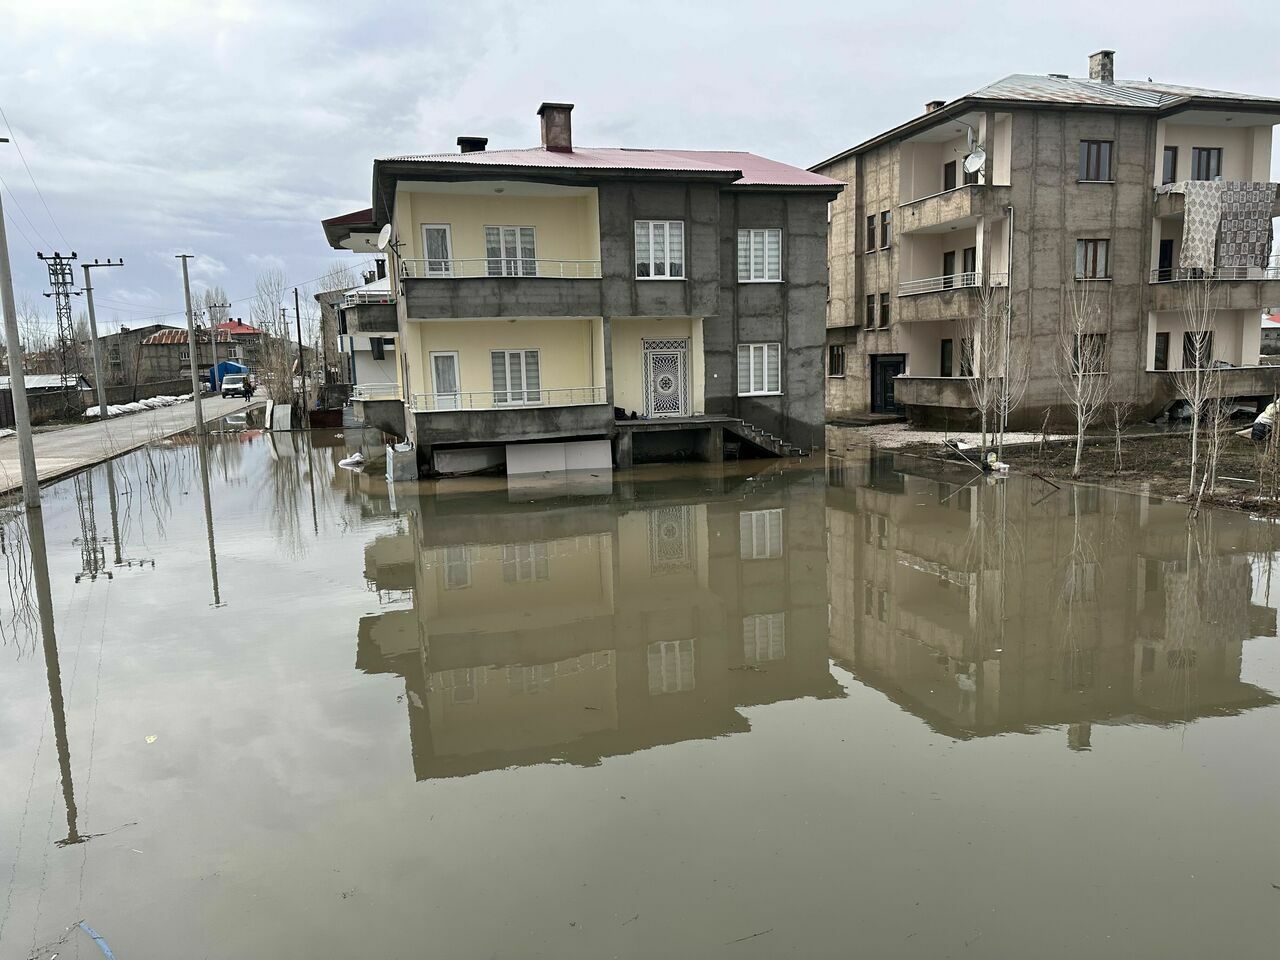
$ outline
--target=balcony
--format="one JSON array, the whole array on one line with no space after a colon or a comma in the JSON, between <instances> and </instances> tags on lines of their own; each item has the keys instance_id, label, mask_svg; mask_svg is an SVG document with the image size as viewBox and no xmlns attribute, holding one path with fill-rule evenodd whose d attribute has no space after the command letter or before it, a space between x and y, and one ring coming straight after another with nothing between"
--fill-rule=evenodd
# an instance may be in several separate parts
<instances>
[{"instance_id":1,"label":"balcony","mask_svg":"<svg viewBox=\"0 0 1280 960\"><path fill-rule=\"evenodd\" d=\"M971 184L904 203L899 206L899 231L903 233L920 232L934 232L961 222L973 222L979 217L1003 217L1011 201L1011 192L1008 186L987 186L980 184Z\"/></svg>"},{"instance_id":2,"label":"balcony","mask_svg":"<svg viewBox=\"0 0 1280 960\"><path fill-rule=\"evenodd\" d=\"M1152 289L1152 309L1159 311L1181 310L1185 302L1184 283L1196 284L1207 281L1214 282L1214 306L1221 310L1260 310L1280 303L1280 256L1273 256L1261 267L1224 266L1209 270L1194 268L1170 267L1153 269L1150 274Z\"/></svg>"},{"instance_id":3,"label":"balcony","mask_svg":"<svg viewBox=\"0 0 1280 960\"><path fill-rule=\"evenodd\" d=\"M1162 219L1183 219L1185 214L1185 195L1181 193L1166 192L1162 194L1157 187L1154 208L1154 217ZM1273 203L1272 217L1280 217L1280 194Z\"/></svg>"},{"instance_id":4,"label":"balcony","mask_svg":"<svg viewBox=\"0 0 1280 960\"><path fill-rule=\"evenodd\" d=\"M1248 365L1244 366L1213 366L1208 384L1207 396L1214 398L1272 398L1280 392L1280 365ZM1171 401L1178 396L1177 381L1180 376L1193 376L1192 370L1173 370L1169 371L1148 371L1147 375L1154 379L1159 396L1166 401Z\"/></svg>"},{"instance_id":5,"label":"balcony","mask_svg":"<svg viewBox=\"0 0 1280 960\"><path fill-rule=\"evenodd\" d=\"M613 430L613 408L609 405L604 385L579 387L540 389L536 391L472 392L449 394L415 394L410 403L424 441L431 444L452 443L482 443L493 444L533 440L578 437L606 437Z\"/></svg>"},{"instance_id":6,"label":"balcony","mask_svg":"<svg viewBox=\"0 0 1280 960\"><path fill-rule=\"evenodd\" d=\"M409 319L513 317L602 317L602 291L599 260L566 260L479 258L456 260L403 260L400 268Z\"/></svg>"},{"instance_id":7,"label":"balcony","mask_svg":"<svg viewBox=\"0 0 1280 960\"><path fill-rule=\"evenodd\" d=\"M938 407L971 411L975 406L970 386L972 377L923 377L900 375L894 379L894 394L896 402L908 406Z\"/></svg>"},{"instance_id":8,"label":"balcony","mask_svg":"<svg viewBox=\"0 0 1280 960\"><path fill-rule=\"evenodd\" d=\"M397 383L368 383L366 384L356 384L352 391L352 400L368 401L393 400L397 401L401 399L400 388Z\"/></svg>"},{"instance_id":9,"label":"balcony","mask_svg":"<svg viewBox=\"0 0 1280 960\"><path fill-rule=\"evenodd\" d=\"M978 302L977 291L985 285L982 272L965 272L943 276L904 280L898 283L897 318L898 322L917 322L965 318L973 315ZM1005 287L1008 281L1007 274L993 274L986 277L991 287Z\"/></svg>"}]
</instances>

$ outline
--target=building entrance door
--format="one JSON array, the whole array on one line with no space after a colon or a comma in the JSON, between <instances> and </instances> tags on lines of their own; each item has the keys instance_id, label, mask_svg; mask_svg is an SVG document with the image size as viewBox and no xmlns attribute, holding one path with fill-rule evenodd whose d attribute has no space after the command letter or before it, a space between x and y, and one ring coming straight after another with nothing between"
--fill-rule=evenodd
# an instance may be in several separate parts
<instances>
[{"instance_id":1,"label":"building entrance door","mask_svg":"<svg viewBox=\"0 0 1280 960\"><path fill-rule=\"evenodd\" d=\"M875 413L901 413L902 407L895 402L893 378L905 372L905 355L899 354L871 355L871 411Z\"/></svg>"},{"instance_id":2,"label":"building entrance door","mask_svg":"<svg viewBox=\"0 0 1280 960\"><path fill-rule=\"evenodd\" d=\"M689 415L688 402L688 363L689 341L685 339L672 339L654 340L644 339L643 344L643 375L645 402L645 416L653 418L685 416Z\"/></svg>"}]
</instances>

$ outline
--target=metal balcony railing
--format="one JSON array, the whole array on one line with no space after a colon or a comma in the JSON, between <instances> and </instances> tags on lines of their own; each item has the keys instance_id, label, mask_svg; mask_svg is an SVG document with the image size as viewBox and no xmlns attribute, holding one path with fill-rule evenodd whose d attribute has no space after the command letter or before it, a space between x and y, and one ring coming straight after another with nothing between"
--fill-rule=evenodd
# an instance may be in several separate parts
<instances>
[{"instance_id":1,"label":"metal balcony railing","mask_svg":"<svg viewBox=\"0 0 1280 960\"><path fill-rule=\"evenodd\" d=\"M1212 269L1176 267L1155 268L1151 271L1150 282L1155 283L1194 280L1280 280L1280 256L1270 256L1264 266L1219 266Z\"/></svg>"},{"instance_id":2,"label":"metal balcony railing","mask_svg":"<svg viewBox=\"0 0 1280 960\"><path fill-rule=\"evenodd\" d=\"M984 285L984 275L979 271L971 271L936 277L900 281L898 285L898 296L905 296L931 293L960 288L976 288ZM993 287L1002 287L1007 285L1007 274L989 274L986 281Z\"/></svg>"},{"instance_id":3,"label":"metal balcony railing","mask_svg":"<svg viewBox=\"0 0 1280 960\"><path fill-rule=\"evenodd\" d=\"M370 383L368 384L358 384L353 387L352 394L353 399L364 400L401 400L400 386L396 383Z\"/></svg>"},{"instance_id":4,"label":"metal balcony railing","mask_svg":"<svg viewBox=\"0 0 1280 960\"><path fill-rule=\"evenodd\" d=\"M441 412L463 410L515 409L527 407L547 407L580 406L606 403L605 386L563 388L542 388L534 390L522 390L420 394L415 394L410 404L415 412Z\"/></svg>"},{"instance_id":5,"label":"metal balcony railing","mask_svg":"<svg viewBox=\"0 0 1280 960\"><path fill-rule=\"evenodd\" d=\"M343 306L349 307L367 304L392 304L396 301L394 295L388 290L379 291L355 290L344 295Z\"/></svg>"},{"instance_id":6,"label":"metal balcony railing","mask_svg":"<svg viewBox=\"0 0 1280 960\"><path fill-rule=\"evenodd\" d=\"M400 261L401 277L419 279L511 278L599 279L600 275L600 260L566 260L531 258L470 258L466 259L408 259Z\"/></svg>"}]
</instances>

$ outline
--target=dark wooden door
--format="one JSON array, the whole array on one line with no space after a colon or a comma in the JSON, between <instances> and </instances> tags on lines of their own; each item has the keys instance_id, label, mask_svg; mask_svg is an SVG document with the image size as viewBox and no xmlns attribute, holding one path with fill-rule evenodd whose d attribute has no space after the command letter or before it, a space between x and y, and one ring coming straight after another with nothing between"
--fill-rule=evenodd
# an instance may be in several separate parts
<instances>
[{"instance_id":1,"label":"dark wooden door","mask_svg":"<svg viewBox=\"0 0 1280 960\"><path fill-rule=\"evenodd\" d=\"M871 408L874 413L901 413L902 407L895 402L893 378L905 372L905 356L900 354L872 355L871 360Z\"/></svg>"},{"instance_id":2,"label":"dark wooden door","mask_svg":"<svg viewBox=\"0 0 1280 960\"><path fill-rule=\"evenodd\" d=\"M1173 280L1174 263L1173 261L1174 245L1173 239L1161 239L1159 244L1158 263L1158 272L1157 279L1161 281Z\"/></svg>"}]
</instances>

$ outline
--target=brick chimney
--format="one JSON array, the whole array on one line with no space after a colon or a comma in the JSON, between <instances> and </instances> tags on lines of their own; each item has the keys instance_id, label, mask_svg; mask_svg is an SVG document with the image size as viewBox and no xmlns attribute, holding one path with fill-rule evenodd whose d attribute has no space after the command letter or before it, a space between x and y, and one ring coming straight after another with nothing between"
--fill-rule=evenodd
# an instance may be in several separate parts
<instances>
[{"instance_id":1,"label":"brick chimney","mask_svg":"<svg viewBox=\"0 0 1280 960\"><path fill-rule=\"evenodd\" d=\"M463 136L457 137L457 144L463 154L474 152L482 152L486 149L488 138L483 137Z\"/></svg>"},{"instance_id":2,"label":"brick chimney","mask_svg":"<svg viewBox=\"0 0 1280 960\"><path fill-rule=\"evenodd\" d=\"M570 103L561 103L543 102L537 111L541 120L541 128L542 146L547 150L559 152L572 152L571 112L574 105Z\"/></svg>"},{"instance_id":3,"label":"brick chimney","mask_svg":"<svg viewBox=\"0 0 1280 960\"><path fill-rule=\"evenodd\" d=\"M1089 57L1089 79L1108 84L1114 83L1114 50L1100 50Z\"/></svg>"},{"instance_id":4,"label":"brick chimney","mask_svg":"<svg viewBox=\"0 0 1280 960\"><path fill-rule=\"evenodd\" d=\"M936 112L945 106L946 101L942 100L933 100L925 103L925 114Z\"/></svg>"}]
</instances>

